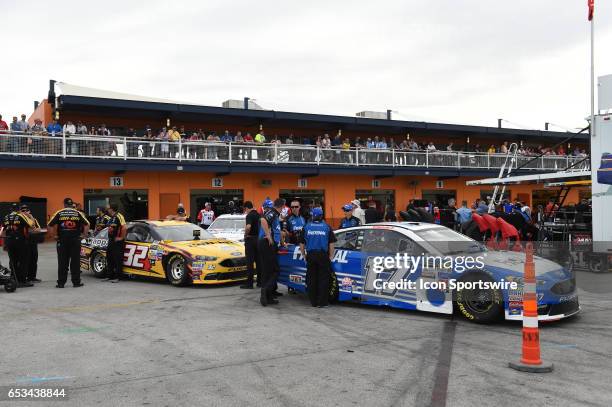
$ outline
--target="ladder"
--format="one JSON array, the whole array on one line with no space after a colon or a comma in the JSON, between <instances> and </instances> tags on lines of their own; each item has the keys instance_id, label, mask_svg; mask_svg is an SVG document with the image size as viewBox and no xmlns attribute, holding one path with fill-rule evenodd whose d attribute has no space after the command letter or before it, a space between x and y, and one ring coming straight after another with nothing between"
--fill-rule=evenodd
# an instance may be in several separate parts
<instances>
[{"instance_id":1,"label":"ladder","mask_svg":"<svg viewBox=\"0 0 612 407\"><path fill-rule=\"evenodd\" d=\"M506 156L505 160L502 166L501 166L498 178L509 177L513 169L517 166L518 144L513 142L509 147ZM488 213L493 213L495 210L495 206L501 204L506 189L506 185L496 185L490 202L489 201Z\"/></svg>"}]
</instances>

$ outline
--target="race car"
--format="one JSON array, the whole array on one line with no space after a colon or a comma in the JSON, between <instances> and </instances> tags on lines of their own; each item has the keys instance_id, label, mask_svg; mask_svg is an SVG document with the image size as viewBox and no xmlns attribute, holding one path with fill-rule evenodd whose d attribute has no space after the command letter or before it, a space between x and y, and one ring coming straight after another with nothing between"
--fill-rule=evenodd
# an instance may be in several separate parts
<instances>
[{"instance_id":1,"label":"race car","mask_svg":"<svg viewBox=\"0 0 612 407\"><path fill-rule=\"evenodd\" d=\"M510 251L490 251L474 240L443 226L428 223L409 222L371 224L335 231L337 240L332 262L332 276L330 284L330 300L349 301L375 305L448 314L457 312L473 322L490 323L502 318L510 320L522 320L522 302L525 253ZM537 284L539 320L557 320L579 313L579 307L575 279L571 271L549 260L534 255ZM288 287L290 291L306 292L306 265L298 246L289 245L279 249L280 282ZM398 263L381 264L380 259L399 258ZM480 263L473 261L468 265L467 259L479 259ZM459 286L471 288L458 290Z\"/></svg>"},{"instance_id":2,"label":"race car","mask_svg":"<svg viewBox=\"0 0 612 407\"><path fill-rule=\"evenodd\" d=\"M176 287L191 284L218 284L246 280L246 261L243 244L236 243L225 239L216 238L198 226L190 223L179 221L146 221L128 222L125 247L123 269L124 274L166 279ZM82 270L92 272L100 278L106 275L106 250L108 246L108 230L104 229L96 235L83 240L81 246L80 264Z\"/></svg>"},{"instance_id":3,"label":"race car","mask_svg":"<svg viewBox=\"0 0 612 407\"><path fill-rule=\"evenodd\" d=\"M216 218L206 230L213 235L213 236L239 242L244 242L244 232L246 224L246 215L242 214L224 214Z\"/></svg>"}]
</instances>

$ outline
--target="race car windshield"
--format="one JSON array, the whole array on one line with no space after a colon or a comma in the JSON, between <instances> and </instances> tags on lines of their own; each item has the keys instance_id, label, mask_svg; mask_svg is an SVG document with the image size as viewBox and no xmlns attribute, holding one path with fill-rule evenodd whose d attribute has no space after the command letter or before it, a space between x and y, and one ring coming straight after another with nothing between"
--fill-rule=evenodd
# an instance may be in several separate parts
<instances>
[{"instance_id":1,"label":"race car windshield","mask_svg":"<svg viewBox=\"0 0 612 407\"><path fill-rule=\"evenodd\" d=\"M209 233L203 229L198 226L189 224L190 225L170 226L159 227L155 229L161 240L178 241L189 241L194 240L194 230L199 230L200 232L199 239L206 239L215 238Z\"/></svg>"},{"instance_id":2,"label":"race car windshield","mask_svg":"<svg viewBox=\"0 0 612 407\"><path fill-rule=\"evenodd\" d=\"M244 230L245 226L245 219L241 218L242 219L232 219L218 218L210 225L209 229L216 230Z\"/></svg>"},{"instance_id":3,"label":"race car windshield","mask_svg":"<svg viewBox=\"0 0 612 407\"><path fill-rule=\"evenodd\" d=\"M451 255L468 252L471 253L480 252L484 251L484 247L477 242L463 235L446 228L434 228L430 229L415 231L417 235L443 255Z\"/></svg>"}]
</instances>

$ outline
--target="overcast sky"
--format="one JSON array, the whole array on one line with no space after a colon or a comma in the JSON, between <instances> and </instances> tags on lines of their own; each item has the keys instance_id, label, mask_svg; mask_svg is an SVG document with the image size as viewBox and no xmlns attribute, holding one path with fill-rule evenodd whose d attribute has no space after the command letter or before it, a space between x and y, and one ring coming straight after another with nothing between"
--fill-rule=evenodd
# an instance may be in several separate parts
<instances>
[{"instance_id":1,"label":"overcast sky","mask_svg":"<svg viewBox=\"0 0 612 407\"><path fill-rule=\"evenodd\" d=\"M348 115L364 110L395 110L394 118L496 126L496 118L503 118L525 128L542 128L546 121L569 127L583 126L589 111L589 29L586 0L420 0L376 1L310 0L306 2L267 0L126 1L55 1L0 0L2 52L0 112L6 120L17 113L33 111L33 101L45 98L49 79L90 87L217 106L225 99L251 97L266 109ZM612 1L596 0L596 74L612 74Z\"/></svg>"}]
</instances>

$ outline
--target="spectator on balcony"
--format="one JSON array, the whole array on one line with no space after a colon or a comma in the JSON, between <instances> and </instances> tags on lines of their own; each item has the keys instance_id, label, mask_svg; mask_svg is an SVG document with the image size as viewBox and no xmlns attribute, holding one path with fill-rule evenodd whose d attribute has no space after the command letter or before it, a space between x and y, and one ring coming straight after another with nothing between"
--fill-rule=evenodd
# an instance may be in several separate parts
<instances>
[{"instance_id":1,"label":"spectator on balcony","mask_svg":"<svg viewBox=\"0 0 612 407\"><path fill-rule=\"evenodd\" d=\"M67 154L74 155L78 155L78 146L79 142L75 140L66 140L66 144ZM66 137L68 139L72 136L76 134L76 127L71 121L67 121L63 128L63 133Z\"/></svg>"},{"instance_id":2,"label":"spectator on balcony","mask_svg":"<svg viewBox=\"0 0 612 407\"><path fill-rule=\"evenodd\" d=\"M9 140L9 151L14 153L18 152L24 148L20 147L25 144L20 136L12 135ZM14 116L10 125L10 131L19 135L21 132L21 125L18 121L17 116Z\"/></svg>"},{"instance_id":3,"label":"spectator on balcony","mask_svg":"<svg viewBox=\"0 0 612 407\"><path fill-rule=\"evenodd\" d=\"M306 136L302 138L302 145L307 146L309 147L303 149L302 152L302 159L306 162L312 162L315 158L315 153L312 148L312 139L310 136Z\"/></svg>"},{"instance_id":4,"label":"spectator on balcony","mask_svg":"<svg viewBox=\"0 0 612 407\"><path fill-rule=\"evenodd\" d=\"M507 154L508 152L508 142L506 141L504 141L500 148L500 153L503 154Z\"/></svg>"},{"instance_id":5,"label":"spectator on balcony","mask_svg":"<svg viewBox=\"0 0 612 407\"><path fill-rule=\"evenodd\" d=\"M150 157L155 156L156 148L155 137L151 128L147 125L145 129L144 134L143 136L146 141L146 142L143 146L143 156L146 157Z\"/></svg>"},{"instance_id":6,"label":"spectator on balcony","mask_svg":"<svg viewBox=\"0 0 612 407\"><path fill-rule=\"evenodd\" d=\"M239 160L243 160L245 155L245 149L241 146L244 141L244 137L242 135L241 131L237 131L235 138L234 136L234 142L236 145L232 147L232 155L234 158L238 158Z\"/></svg>"},{"instance_id":7,"label":"spectator on balcony","mask_svg":"<svg viewBox=\"0 0 612 407\"><path fill-rule=\"evenodd\" d=\"M167 133L167 138L170 143L169 148L169 154L171 159L172 159L176 158L178 149L179 148L178 143L181 139L181 135L178 131L176 126L173 126Z\"/></svg>"},{"instance_id":8,"label":"spectator on balcony","mask_svg":"<svg viewBox=\"0 0 612 407\"><path fill-rule=\"evenodd\" d=\"M42 123L41 119L35 119L35 123L30 129L33 136L30 140L29 145L30 151L28 152L35 154L43 154L43 145L44 141L43 138L45 134L45 129Z\"/></svg>"},{"instance_id":9,"label":"spectator on balcony","mask_svg":"<svg viewBox=\"0 0 612 407\"><path fill-rule=\"evenodd\" d=\"M261 129L255 136L254 140L256 144L262 145L266 143L267 141L265 136L265 132ZM268 160L269 156L269 152L265 149L260 147L256 150L257 154L257 159L260 160Z\"/></svg>"},{"instance_id":10,"label":"spectator on balcony","mask_svg":"<svg viewBox=\"0 0 612 407\"><path fill-rule=\"evenodd\" d=\"M341 146L342 150L342 162L345 163L353 163L354 159L354 158L350 150L351 148L351 144L349 139L345 138Z\"/></svg>"},{"instance_id":11,"label":"spectator on balcony","mask_svg":"<svg viewBox=\"0 0 612 407\"><path fill-rule=\"evenodd\" d=\"M21 119L19 122L22 130L20 131L24 132L28 132L30 128L30 126L26 119L26 115L24 114L21 115Z\"/></svg>"},{"instance_id":12,"label":"spectator on balcony","mask_svg":"<svg viewBox=\"0 0 612 407\"><path fill-rule=\"evenodd\" d=\"M254 159L253 155L253 151L255 151L251 148L245 148L243 153L245 158L245 159L250 160ZM245 144L253 144L254 140L250 132L248 132L244 135L243 140Z\"/></svg>"},{"instance_id":13,"label":"spectator on balcony","mask_svg":"<svg viewBox=\"0 0 612 407\"><path fill-rule=\"evenodd\" d=\"M390 154L387 152L382 152L377 155L377 162L380 163L388 164L389 162L389 158ZM388 149L388 145L385 138L383 137L377 141L376 148L382 150L386 150Z\"/></svg>"},{"instance_id":14,"label":"spectator on balcony","mask_svg":"<svg viewBox=\"0 0 612 407\"><path fill-rule=\"evenodd\" d=\"M323 138L321 140L321 145L320 143L322 158L323 161L329 161L331 158L331 152L329 151L331 148L331 140L329 134L324 134Z\"/></svg>"},{"instance_id":15,"label":"spectator on balcony","mask_svg":"<svg viewBox=\"0 0 612 407\"><path fill-rule=\"evenodd\" d=\"M181 125L179 129L179 133L182 140L189 138L184 125Z\"/></svg>"},{"instance_id":16,"label":"spectator on balcony","mask_svg":"<svg viewBox=\"0 0 612 407\"><path fill-rule=\"evenodd\" d=\"M488 154L494 154L496 153L496 149L495 149L494 145L491 145L487 151Z\"/></svg>"},{"instance_id":17,"label":"spectator on balcony","mask_svg":"<svg viewBox=\"0 0 612 407\"><path fill-rule=\"evenodd\" d=\"M362 148L363 147L363 143L360 137L357 137L355 140L354 147L358 148Z\"/></svg>"},{"instance_id":18,"label":"spectator on balcony","mask_svg":"<svg viewBox=\"0 0 612 407\"><path fill-rule=\"evenodd\" d=\"M557 155L561 156L565 156L566 152L563 146L562 145L560 146L559 147L557 151Z\"/></svg>"},{"instance_id":19,"label":"spectator on balcony","mask_svg":"<svg viewBox=\"0 0 612 407\"><path fill-rule=\"evenodd\" d=\"M160 142L160 153L161 157L166 158L168 158L170 150L169 145L169 138L168 133L166 127L162 127L162 128L158 134L157 138Z\"/></svg>"},{"instance_id":20,"label":"spectator on balcony","mask_svg":"<svg viewBox=\"0 0 612 407\"><path fill-rule=\"evenodd\" d=\"M452 141L447 145L446 150L447 152L451 152L454 151L454 144Z\"/></svg>"},{"instance_id":21,"label":"spectator on balcony","mask_svg":"<svg viewBox=\"0 0 612 407\"><path fill-rule=\"evenodd\" d=\"M135 128L129 127L126 133L126 137L127 157L139 157L139 151L142 147L140 143L130 139L136 139L137 135Z\"/></svg>"},{"instance_id":22,"label":"spectator on balcony","mask_svg":"<svg viewBox=\"0 0 612 407\"><path fill-rule=\"evenodd\" d=\"M233 137L228 130L225 130L224 134L221 136L220 141L225 143L229 143L234 141Z\"/></svg>"}]
</instances>

